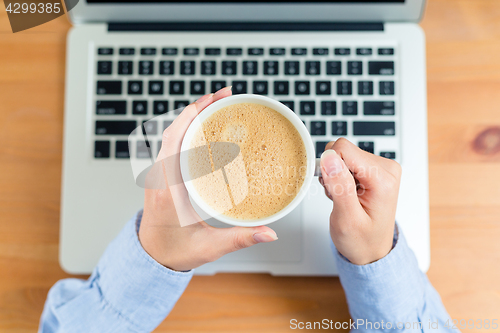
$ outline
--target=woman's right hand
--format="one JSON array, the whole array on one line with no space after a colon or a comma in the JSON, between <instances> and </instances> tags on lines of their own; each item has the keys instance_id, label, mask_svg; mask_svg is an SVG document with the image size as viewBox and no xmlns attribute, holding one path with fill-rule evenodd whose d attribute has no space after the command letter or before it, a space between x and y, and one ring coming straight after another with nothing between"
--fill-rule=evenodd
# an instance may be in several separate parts
<instances>
[{"instance_id":1,"label":"woman's right hand","mask_svg":"<svg viewBox=\"0 0 500 333\"><path fill-rule=\"evenodd\" d=\"M358 265L364 265L381 259L391 251L392 247L395 224L395 216L402 169L397 162L363 151L346 139L342 138L327 145L321 157L321 164L322 176L319 180L324 187L326 195L333 201L333 208L330 218L330 231L332 239L338 251L351 262Z\"/></svg>"}]
</instances>

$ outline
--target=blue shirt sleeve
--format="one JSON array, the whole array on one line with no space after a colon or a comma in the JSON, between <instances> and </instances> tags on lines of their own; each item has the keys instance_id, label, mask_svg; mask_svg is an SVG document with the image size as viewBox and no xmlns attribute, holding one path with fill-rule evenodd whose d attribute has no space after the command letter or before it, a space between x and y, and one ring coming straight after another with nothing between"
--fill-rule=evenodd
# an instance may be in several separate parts
<instances>
[{"instance_id":1,"label":"blue shirt sleeve","mask_svg":"<svg viewBox=\"0 0 500 333\"><path fill-rule=\"evenodd\" d=\"M373 263L365 265L355 265L351 263L336 250L334 250L341 283L344 289L353 323L360 324L351 326L353 332L396 332L400 331L417 332L458 332L458 330L449 328L452 324L439 295L433 287L424 273L420 271L414 254L407 244L404 235L398 232L396 226L393 250L383 258ZM380 326L383 321L384 327Z\"/></svg>"},{"instance_id":2,"label":"blue shirt sleeve","mask_svg":"<svg viewBox=\"0 0 500 333\"><path fill-rule=\"evenodd\" d=\"M182 272L174 271L163 266L157 262L145 252L139 241L137 232L142 216L141 210L124 228L114 241L109 245L92 274L88 280L72 279L61 280L54 285L49 292L42 315L39 329L39 333L66 332L149 332L155 329L167 316L185 289L193 275L193 271Z\"/></svg>"}]
</instances>

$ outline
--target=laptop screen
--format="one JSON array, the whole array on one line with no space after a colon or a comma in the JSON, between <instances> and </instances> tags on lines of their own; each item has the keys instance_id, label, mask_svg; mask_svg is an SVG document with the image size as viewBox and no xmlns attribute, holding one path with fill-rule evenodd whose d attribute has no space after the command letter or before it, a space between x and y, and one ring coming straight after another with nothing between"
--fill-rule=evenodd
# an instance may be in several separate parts
<instances>
[{"instance_id":1,"label":"laptop screen","mask_svg":"<svg viewBox=\"0 0 500 333\"><path fill-rule=\"evenodd\" d=\"M422 15L426 0L267 0L243 1L231 0L194 0L188 1L172 0L81 0L70 13L73 23L96 22L195 22L201 20L209 22L239 22L243 21L262 22L362 22L399 22L418 21Z\"/></svg>"}]
</instances>

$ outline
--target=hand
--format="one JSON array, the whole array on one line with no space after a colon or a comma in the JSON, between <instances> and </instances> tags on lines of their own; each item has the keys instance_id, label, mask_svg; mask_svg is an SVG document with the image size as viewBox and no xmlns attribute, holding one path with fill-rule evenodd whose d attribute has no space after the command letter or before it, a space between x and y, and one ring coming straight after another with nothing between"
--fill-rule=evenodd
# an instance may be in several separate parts
<instances>
[{"instance_id":1,"label":"hand","mask_svg":"<svg viewBox=\"0 0 500 333\"><path fill-rule=\"evenodd\" d=\"M351 262L358 265L364 265L381 259L391 251L395 224L395 216L402 168L397 162L364 151L345 139L342 138L334 142L329 143L321 157L322 176L319 180L324 187L326 195L333 201L334 207L330 217L330 233L333 241L338 251Z\"/></svg>"},{"instance_id":2,"label":"hand","mask_svg":"<svg viewBox=\"0 0 500 333\"><path fill-rule=\"evenodd\" d=\"M183 138L189 126L198 113L212 103L220 99L231 95L231 88L227 87L214 94L205 95L196 102L187 106L170 126L163 132L162 147L154 167L148 174L149 182L162 182L164 186L146 186L144 210L139 232L139 239L145 251L159 263L174 270L183 271L192 269L205 263L213 261L228 253L262 242L269 242L277 239L276 233L267 226L251 227L214 228L203 221L193 208L189 200L187 190L181 180L179 158Z\"/></svg>"}]
</instances>

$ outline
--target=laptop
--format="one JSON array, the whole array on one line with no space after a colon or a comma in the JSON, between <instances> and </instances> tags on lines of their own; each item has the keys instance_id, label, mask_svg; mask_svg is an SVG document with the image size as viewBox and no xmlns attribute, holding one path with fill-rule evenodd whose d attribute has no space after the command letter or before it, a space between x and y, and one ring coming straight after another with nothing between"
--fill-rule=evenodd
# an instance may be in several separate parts
<instances>
[{"instance_id":1,"label":"laptop","mask_svg":"<svg viewBox=\"0 0 500 333\"><path fill-rule=\"evenodd\" d=\"M421 270L427 271L430 261L426 99L425 38L418 23L424 12L425 0L319 1L276 1L270 2L140 1L81 0L70 13L73 26L68 35L67 50L60 243L60 265L66 272L85 275L92 271L108 244L143 205L144 189L137 186L130 158L150 157L145 151L158 153L161 143L161 133L177 116L178 110L207 93L232 85L233 94L249 93L266 95L285 104L299 116L309 130L319 156L329 141L345 137L366 151L398 161L404 167L396 218L417 258ZM279 240L231 253L214 262L197 268L195 274L214 274L220 272L270 273L274 275L330 276L337 275L329 232L329 220L332 204L316 179L300 206L283 219L269 225L277 232ZM149 146L128 136L132 130L144 122L149 124ZM227 227L216 220L207 220L215 227ZM154 121L160 114L163 121Z\"/></svg>"}]
</instances>

